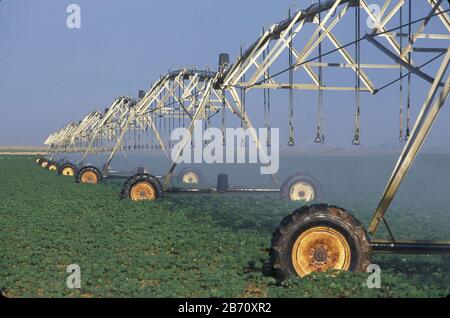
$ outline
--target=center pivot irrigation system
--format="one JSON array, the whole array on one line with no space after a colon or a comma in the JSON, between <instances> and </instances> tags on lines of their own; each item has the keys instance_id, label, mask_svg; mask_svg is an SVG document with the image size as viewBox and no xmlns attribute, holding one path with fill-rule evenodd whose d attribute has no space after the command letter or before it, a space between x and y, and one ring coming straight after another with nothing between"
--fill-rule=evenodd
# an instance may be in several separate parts
<instances>
[{"instance_id":1,"label":"center pivot irrigation system","mask_svg":"<svg viewBox=\"0 0 450 318\"><path fill-rule=\"evenodd\" d=\"M448 71L450 60L450 32L449 2L441 0L377 0L378 10L365 0L318 1L305 10L289 11L288 18L262 31L262 35L231 64L227 54L221 54L218 71L187 69L171 72L161 78L147 93L141 92L137 101L127 97L119 98L103 113L91 113L79 123L71 123L65 128L51 135L46 142L49 146L49 158L37 160L41 165L58 169L63 175L77 175L77 181L95 183L111 175L110 164L116 154L132 149L158 149L165 153L171 148L170 131L177 127L186 127L190 133L183 140L167 173L161 177L156 177L142 169L126 181L122 193L124 197L137 201L160 199L163 193L195 192L281 191L273 189L240 189L229 187L226 175L219 175L217 188L204 190L173 187L172 178L179 158L190 144L196 123L200 121L206 125L216 123L225 130L228 111L239 120L241 127L253 128L246 94L258 89L263 91L263 106L256 106L256 111L264 115L265 127L271 130L271 94L283 91L288 93L288 112L289 146L295 146L294 90L317 94L317 129L315 142L323 143L325 139L324 116L324 94L330 91L355 95L354 131L352 142L357 147L361 142L361 95L380 96L389 89L399 86L400 141L406 143L367 230L345 209L325 204L305 206L285 218L273 236L270 257L271 267L275 276L282 279L292 275L305 276L313 272L331 270L365 270L373 253L450 254L450 241L398 241L386 221L385 215L448 97L450 86ZM288 179L280 189L288 198L301 201L316 201L314 182L303 176L295 176ZM92 166L83 166L87 157L99 153L110 153L101 170ZM145 132L145 144L127 144L127 135ZM69 153L80 153L82 158L78 166L63 162ZM374 238L381 224L387 227L390 239L382 240ZM270 141L263 145L256 135L251 135L251 142L264 151L270 151ZM420 110L413 126L411 107L420 103ZM194 183L200 177L195 171L188 171L186 180ZM373 25L366 30L365 21L371 21ZM338 39L337 34L347 40Z\"/></svg>"}]
</instances>

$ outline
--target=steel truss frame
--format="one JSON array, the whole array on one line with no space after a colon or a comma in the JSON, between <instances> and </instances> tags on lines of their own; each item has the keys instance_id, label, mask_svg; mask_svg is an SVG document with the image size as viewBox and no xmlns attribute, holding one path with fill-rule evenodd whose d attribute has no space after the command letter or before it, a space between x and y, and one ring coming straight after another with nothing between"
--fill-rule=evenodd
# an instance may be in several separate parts
<instances>
[{"instance_id":1,"label":"steel truss frame","mask_svg":"<svg viewBox=\"0 0 450 318\"><path fill-rule=\"evenodd\" d=\"M183 149L191 138L196 121L208 119L207 109L214 114L227 110L240 119L249 129L253 126L240 100L236 89L232 88L227 92L213 87L218 79L219 73L206 70L190 69L186 68L170 72L159 79L149 90L145 95L131 110L127 119L123 124L115 146L103 168L103 174L106 178L109 173L109 166L121 146L125 134L131 128L143 129L150 128L163 153L168 157L167 146L156 127L155 122L155 116L167 118L183 118L190 121L188 129L189 135L182 141ZM164 178L164 185L168 189L179 158L182 154L180 150L169 171ZM259 140L256 134L251 136L254 142L260 146Z\"/></svg>"},{"instance_id":2,"label":"steel truss frame","mask_svg":"<svg viewBox=\"0 0 450 318\"><path fill-rule=\"evenodd\" d=\"M73 122L71 123L70 123L65 127L53 133L48 137L44 143L44 144L49 146L47 152L49 156L50 160L53 160L57 152L61 149L65 147L65 144L68 136L70 139L70 137L73 131L78 127L79 123L75 123Z\"/></svg>"},{"instance_id":3,"label":"steel truss frame","mask_svg":"<svg viewBox=\"0 0 450 318\"><path fill-rule=\"evenodd\" d=\"M94 128L91 134L89 143L84 153L79 165L83 166L88 156L94 154L110 151L113 142L117 140L117 130L121 128L127 119L131 109L135 102L131 97L125 96L116 99L109 108L105 109L104 115L102 117ZM100 140L100 145L94 144Z\"/></svg>"},{"instance_id":4,"label":"steel truss frame","mask_svg":"<svg viewBox=\"0 0 450 318\"><path fill-rule=\"evenodd\" d=\"M60 140L60 142L55 150L55 154L60 153L64 154L62 161L64 161L66 157L69 153L79 153L83 152L85 147L86 141L90 136L92 131L98 123L98 122L102 115L100 112L94 112L89 114L75 126L65 134L64 138Z\"/></svg>"},{"instance_id":5,"label":"steel truss frame","mask_svg":"<svg viewBox=\"0 0 450 318\"><path fill-rule=\"evenodd\" d=\"M71 123L66 127L50 135L44 143L50 147L47 153L52 154L51 160L54 160L57 154L64 154L62 161L64 161L68 154L73 153L79 153L83 154L82 163L89 154L105 151L108 149L102 149L95 143L100 135L102 141L113 141L116 137L115 129L121 125L129 110L128 105L134 102L130 97L120 97L114 101L112 105L106 109L104 113L96 112L89 113L85 118L77 123Z\"/></svg>"},{"instance_id":6,"label":"steel truss frame","mask_svg":"<svg viewBox=\"0 0 450 318\"><path fill-rule=\"evenodd\" d=\"M67 154L82 151L82 147L85 140L90 134L92 130L97 124L100 117L102 116L100 112L93 112L85 116L83 120L82 120L77 123L70 123L67 127L52 135L46 141L50 146L49 152L52 154L50 158L53 161L59 153L64 153L64 159Z\"/></svg>"}]
</instances>

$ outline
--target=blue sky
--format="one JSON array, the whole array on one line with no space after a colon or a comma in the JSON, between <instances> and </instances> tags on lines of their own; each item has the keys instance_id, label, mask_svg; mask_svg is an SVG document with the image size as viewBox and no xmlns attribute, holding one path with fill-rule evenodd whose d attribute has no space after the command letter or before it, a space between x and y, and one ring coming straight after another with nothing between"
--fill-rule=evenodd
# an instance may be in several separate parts
<instances>
[{"instance_id":1,"label":"blue sky","mask_svg":"<svg viewBox=\"0 0 450 318\"><path fill-rule=\"evenodd\" d=\"M117 0L2 0L0 4L0 146L15 145L40 145L49 133L64 126L67 122L80 119L93 110L104 110L117 96L126 95L136 96L139 89L148 89L153 81L168 70L185 66L210 67L216 70L219 52L229 52L234 62L241 45L250 45L257 37L263 28L286 17L288 8L294 4L299 8L308 7L312 1L276 0L176 0L156 1L134 0L121 1ZM375 99L363 98L363 143L370 145L396 142L398 135L398 87ZM352 140L353 97L331 94L325 97L326 127L330 143L338 145L348 145ZM296 92L296 133L300 143L311 143L314 137L315 116L314 95ZM429 146L449 145L450 112L446 106L429 140ZM287 133L287 92L275 98L274 126L280 126L283 134ZM66 28L66 8L71 2L80 5L82 12L82 28L77 30ZM263 110L249 100L249 107L254 107L253 113L257 122ZM415 100L414 111L416 115L424 96Z\"/></svg>"}]
</instances>

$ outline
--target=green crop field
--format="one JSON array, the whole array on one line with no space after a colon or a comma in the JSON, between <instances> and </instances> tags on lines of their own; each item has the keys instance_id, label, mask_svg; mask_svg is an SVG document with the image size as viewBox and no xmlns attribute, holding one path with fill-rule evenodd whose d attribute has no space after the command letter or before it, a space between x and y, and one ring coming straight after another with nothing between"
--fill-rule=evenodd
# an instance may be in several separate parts
<instances>
[{"instance_id":1,"label":"green crop field","mask_svg":"<svg viewBox=\"0 0 450 318\"><path fill-rule=\"evenodd\" d=\"M298 203L281 202L276 195L167 195L159 202L137 203L119 199L120 183L109 183L97 186L84 186L45 170L36 165L32 158L2 156L0 160L0 287L4 295L10 297L441 297L450 294L450 258L438 256L375 255L371 260L382 268L382 289L369 289L366 285L367 273L326 273L312 275L304 279L294 278L281 284L264 274L264 265L267 261L272 233L283 217L299 207ZM398 238L423 239L450 239L450 155L422 155L399 195L387 217ZM368 169L354 170L358 158L347 158L350 170L341 176L331 170L319 176L324 190L324 201L342 206L350 211L367 225L393 163L391 159L368 158ZM75 263L81 267L82 290L71 290L66 287L66 267Z\"/></svg>"}]
</instances>

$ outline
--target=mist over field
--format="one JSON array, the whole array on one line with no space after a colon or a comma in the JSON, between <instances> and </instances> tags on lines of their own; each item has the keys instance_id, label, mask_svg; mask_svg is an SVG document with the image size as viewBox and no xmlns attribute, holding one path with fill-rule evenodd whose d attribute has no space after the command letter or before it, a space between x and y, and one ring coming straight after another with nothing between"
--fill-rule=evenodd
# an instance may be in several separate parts
<instances>
[{"instance_id":1,"label":"mist over field","mask_svg":"<svg viewBox=\"0 0 450 318\"><path fill-rule=\"evenodd\" d=\"M193 168L201 173L203 182L197 187L206 189L217 187L217 175L228 174L230 187L261 188L277 189L289 176L299 173L311 176L320 184L320 202L332 204L348 209L367 224L375 210L399 157L401 144L394 144L380 148L329 148L318 146L303 149L283 148L280 155L280 169L273 179L271 175L260 175L260 164L179 164L173 175L173 179L176 185L178 174L186 168ZM450 153L445 149L431 149L420 153L401 187L387 215L387 219L402 219L401 227L420 224L426 226L437 210L443 215L450 215L448 192L450 194ZM111 164L112 175L130 176L136 173L138 167L146 168L152 175L165 176L171 164L170 160L159 151L153 151L146 155L142 152L131 151L126 154L117 154ZM450 226L450 218L435 223L443 232L431 230L421 239L431 239L439 233L447 233ZM101 169L106 161L107 155L89 157L85 164L91 164ZM413 230L409 238L417 238ZM75 163L78 156L69 156ZM123 180L109 182L121 184ZM264 194L255 194L254 197L265 196ZM446 239L444 234L439 239ZM409 217L412 212L415 217Z\"/></svg>"}]
</instances>

